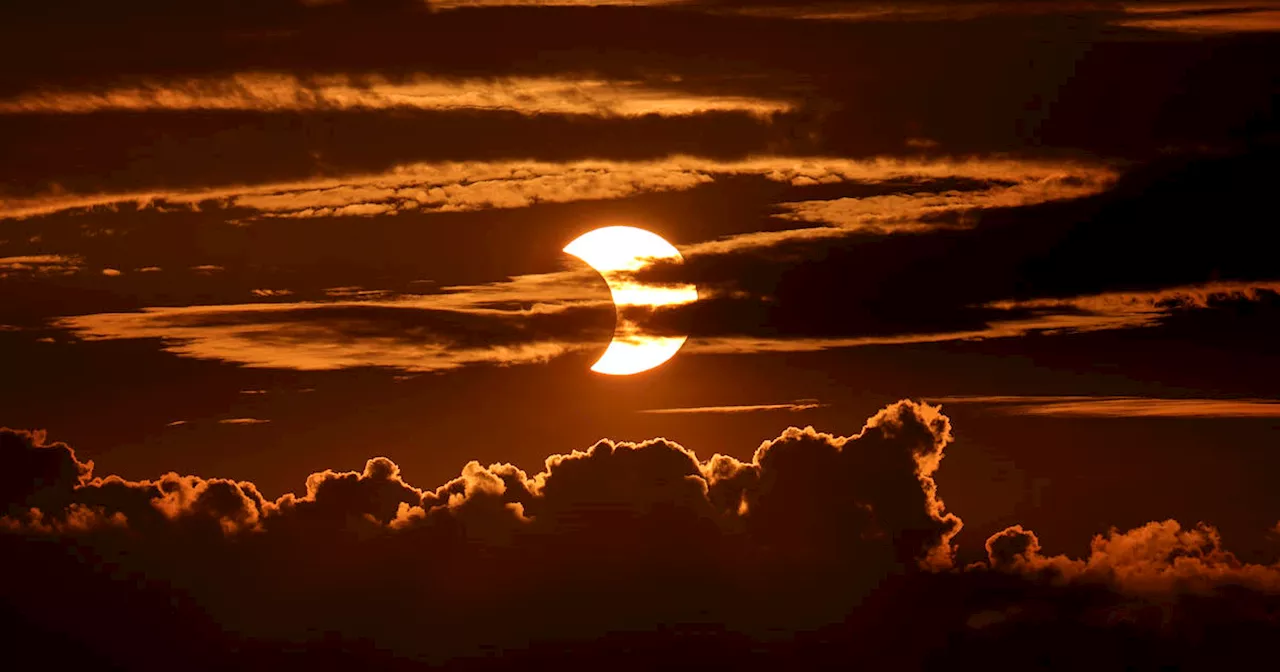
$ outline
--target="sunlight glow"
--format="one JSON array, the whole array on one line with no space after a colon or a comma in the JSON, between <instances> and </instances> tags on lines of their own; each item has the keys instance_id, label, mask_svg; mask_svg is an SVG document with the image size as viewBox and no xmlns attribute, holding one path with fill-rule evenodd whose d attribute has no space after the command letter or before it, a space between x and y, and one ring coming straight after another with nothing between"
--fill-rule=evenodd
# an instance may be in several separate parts
<instances>
[{"instance_id":1,"label":"sunlight glow","mask_svg":"<svg viewBox=\"0 0 1280 672\"><path fill-rule=\"evenodd\" d=\"M581 235L562 250L584 261L601 275L610 289L615 306L670 306L690 303L698 299L696 287L691 284L669 286L637 282L629 275L658 260L683 261L683 257L675 247L656 234L639 228L623 226L613 226L597 229ZM687 336L647 336L640 324L619 312L613 338L605 352L591 368L595 372L613 375L629 375L652 369L672 358L687 340Z\"/></svg>"}]
</instances>

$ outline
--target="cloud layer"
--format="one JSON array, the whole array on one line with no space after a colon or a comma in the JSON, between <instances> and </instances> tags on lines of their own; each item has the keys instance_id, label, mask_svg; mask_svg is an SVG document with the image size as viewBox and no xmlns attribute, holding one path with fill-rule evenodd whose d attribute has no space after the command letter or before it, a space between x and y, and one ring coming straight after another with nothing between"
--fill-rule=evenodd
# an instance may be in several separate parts
<instances>
[{"instance_id":1,"label":"cloud layer","mask_svg":"<svg viewBox=\"0 0 1280 672\"><path fill-rule=\"evenodd\" d=\"M190 647L204 617L220 623L219 656L244 649L234 639L293 641L323 651L326 632L343 632L342 641L368 641L376 652L429 660L502 649L516 655L551 641L588 640L679 623L742 633L769 647L766 632L822 630L830 637L865 637L906 614L891 605L918 590L933 591L931 606L913 603L922 638L1008 635L1041 623L1047 609L1120 629L1155 642L1169 634L1171 612L1178 632L1195 632L1220 618L1192 608L1208 599L1219 614L1272 600L1280 588L1280 566L1243 563L1225 550L1215 528L1168 520L1096 536L1086 557L1046 556L1035 533L1013 525L986 540L986 562L957 567L953 540L962 520L946 508L934 479L952 437L950 422L936 407L903 400L878 412L857 435L841 437L793 427L759 446L750 462L719 455L704 459L664 438L630 444L602 440L587 450L549 456L538 474L506 464L467 463L459 477L431 490L410 485L390 459L373 457L358 471L321 471L306 478L304 491L269 499L251 483L170 473L150 481L95 475L95 465L40 433L0 431L0 498L7 512L0 537L11 563L46 580L85 586L85 596L108 595L120 577L147 577L126 625L167 617L181 634L165 646ZM4 589L5 603L38 622L47 615L38 582ZM47 543L74 543L96 561L85 567L49 559ZM125 638L104 654L132 664L150 650ZM96 644L92 625L62 624L68 636ZM179 611L150 612L151 595L166 596ZM1166 619L1151 621L1151 609L1165 609Z\"/></svg>"},{"instance_id":2,"label":"cloud layer","mask_svg":"<svg viewBox=\"0 0 1280 672\"><path fill-rule=\"evenodd\" d=\"M256 110L263 111L412 109L513 111L524 115L553 114L630 117L646 115L678 116L712 112L737 111L765 117L793 109L786 101L726 95L714 96L668 90L638 82L553 78L439 79L421 75L391 80L377 76L354 77L339 75L320 76L304 80L292 75L272 73L245 73L223 78L174 81L147 81L131 86L119 86L100 91L37 91L0 101L0 114L36 113L83 114L106 111Z\"/></svg>"}]
</instances>

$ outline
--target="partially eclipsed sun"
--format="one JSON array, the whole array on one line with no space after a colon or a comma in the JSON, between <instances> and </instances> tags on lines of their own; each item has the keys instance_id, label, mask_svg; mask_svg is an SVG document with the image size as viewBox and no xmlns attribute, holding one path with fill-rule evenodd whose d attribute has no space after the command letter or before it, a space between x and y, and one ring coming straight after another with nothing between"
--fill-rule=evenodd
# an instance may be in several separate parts
<instances>
[{"instance_id":1,"label":"partially eclipsed sun","mask_svg":"<svg viewBox=\"0 0 1280 672\"><path fill-rule=\"evenodd\" d=\"M687 336L661 336L647 335L640 324L626 315L622 308L667 306L691 303L698 299L697 288L693 284L673 285L657 285L633 281L631 274L658 260L683 262L683 257L676 248L656 234L639 228L623 226L612 226L589 231L568 244L563 251L584 261L601 275L610 289L617 316L614 337L603 354L590 369L608 375L629 375L652 369L672 358L687 340Z\"/></svg>"}]
</instances>

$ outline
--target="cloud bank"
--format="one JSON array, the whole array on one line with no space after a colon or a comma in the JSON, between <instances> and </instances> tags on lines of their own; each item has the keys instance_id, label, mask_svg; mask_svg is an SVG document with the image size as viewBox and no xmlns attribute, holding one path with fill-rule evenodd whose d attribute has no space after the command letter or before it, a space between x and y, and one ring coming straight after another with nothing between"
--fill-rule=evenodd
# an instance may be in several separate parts
<instances>
[{"instance_id":1,"label":"cloud bank","mask_svg":"<svg viewBox=\"0 0 1280 672\"><path fill-rule=\"evenodd\" d=\"M373 457L359 471L321 471L306 478L304 490L269 499L250 482L169 473L151 481L96 475L96 465L39 432L0 431L0 499L6 512L0 536L8 560L30 580L4 589L5 604L37 624L51 613L47 586L62 583L83 592L57 604L60 611L138 584L132 610L116 614L127 629L156 619L179 631L162 645L125 635L98 653L117 663L137 663L161 648L217 645L210 655L244 663L268 641L323 653L341 631L344 651L428 661L506 650L516 661L548 643L654 637L664 646L673 645L665 628L709 627L716 636L694 643L693 655L706 655L719 643L743 636L767 652L803 655L768 633L878 640L877 629L914 613L913 635L926 652L936 636L972 647L995 635L1001 643L1076 616L1105 632L1123 633L1148 647L1189 632L1205 632L1228 614L1237 619L1256 605L1273 604L1280 589L1280 566L1243 563L1225 550L1215 528L1167 520L1097 535L1083 559L1044 555L1035 533L1015 525L987 539L987 561L957 567L953 540L963 521L947 509L934 478L952 441L951 423L936 407L904 400L879 411L855 436L842 437L793 427L760 445L749 462L718 454L705 459L664 438L629 444L603 440L588 449L549 456L536 474L508 464L467 463L458 477L433 489L412 486L388 458ZM111 622L61 621L67 636L100 648ZM874 661L895 653L872 646L864 653ZM55 550L78 547L86 565ZM926 662L897 650L910 670ZM933 595L927 605L910 600L918 590ZM152 612L151 598L164 599L168 608ZM202 631L209 618L222 630Z\"/></svg>"}]
</instances>

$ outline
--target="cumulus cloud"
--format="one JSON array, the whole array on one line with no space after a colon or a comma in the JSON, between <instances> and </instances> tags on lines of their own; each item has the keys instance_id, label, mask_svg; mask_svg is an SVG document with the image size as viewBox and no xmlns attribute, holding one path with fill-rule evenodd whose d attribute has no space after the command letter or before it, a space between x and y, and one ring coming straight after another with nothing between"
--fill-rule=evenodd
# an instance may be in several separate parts
<instances>
[{"instance_id":1,"label":"cumulus cloud","mask_svg":"<svg viewBox=\"0 0 1280 672\"><path fill-rule=\"evenodd\" d=\"M710 630L689 655L707 655L725 633L742 633L740 646L769 647L769 632L821 633L812 646L831 654L822 641L863 641L862 657L897 661L914 669L913 654L886 644L902 637L896 618L910 620L913 646L930 651L936 636L962 661L972 633L1027 632L1051 612L1109 629L1151 606L1194 616L1184 598L1247 606L1280 592L1279 569L1235 560L1212 527L1166 521L1096 536L1085 559L1045 555L1035 534L1016 525L987 540L988 561L962 568L954 565L959 517L946 508L934 479L953 436L950 422L936 407L904 400L882 409L854 436L837 436L795 426L759 446L749 461L718 454L705 458L667 439L632 443L603 440L587 449L549 456L536 474L508 464L467 463L457 478L433 489L410 485L392 460L376 456L354 471L323 470L308 477L301 492L268 499L251 483L170 473L151 481L99 475L69 447L37 433L0 430L0 490L5 512L0 531L7 562L48 586L69 580L81 590L59 602L64 610L111 593L119 577L141 576L129 609L116 614L124 625L157 621L182 625L167 642L184 642L210 618L220 626L215 655L242 655L275 640L324 651L323 631L372 647L357 656L405 656L436 660L497 650L523 657L549 641L595 641L677 623ZM62 561L42 550L72 543L99 560L85 567ZM39 615L40 591L8 589L14 607ZM155 645L123 639L113 654L144 661ZM71 636L96 641L88 621L63 622ZM1126 636L1160 637L1159 632L1125 630ZM149 611L152 594L165 609Z\"/></svg>"},{"instance_id":2,"label":"cumulus cloud","mask_svg":"<svg viewBox=\"0 0 1280 672\"><path fill-rule=\"evenodd\" d=\"M991 536L986 543L990 566L998 570L1018 572L1062 582L1103 583L1129 594L1166 595L1176 592L1209 593L1228 585L1270 592L1280 591L1280 564L1264 565L1243 562L1223 548L1220 534L1214 526L1200 523L1185 529L1177 520L1152 521L1123 533L1115 528L1093 538L1088 556L1082 559L1044 555L1035 533L1016 525Z\"/></svg>"}]
</instances>

